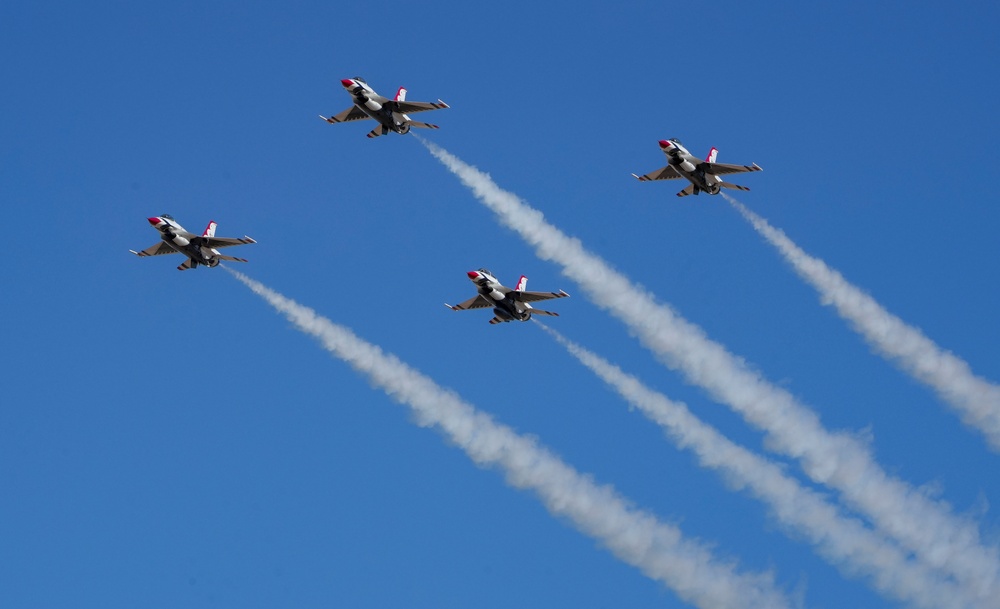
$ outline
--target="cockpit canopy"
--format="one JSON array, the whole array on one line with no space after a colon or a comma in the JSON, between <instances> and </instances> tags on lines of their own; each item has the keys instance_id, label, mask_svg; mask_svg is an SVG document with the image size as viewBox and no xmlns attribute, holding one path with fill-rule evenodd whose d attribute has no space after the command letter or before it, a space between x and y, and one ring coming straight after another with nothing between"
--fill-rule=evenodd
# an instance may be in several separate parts
<instances>
[{"instance_id":1,"label":"cockpit canopy","mask_svg":"<svg viewBox=\"0 0 1000 609\"><path fill-rule=\"evenodd\" d=\"M496 276L489 270L485 268L481 268L477 270L479 271L478 272L489 275L489 276L494 277Z\"/></svg>"},{"instance_id":2,"label":"cockpit canopy","mask_svg":"<svg viewBox=\"0 0 1000 609\"><path fill-rule=\"evenodd\" d=\"M352 78L354 80L361 83L367 84L367 83L365 79L359 76L356 76Z\"/></svg>"},{"instance_id":3,"label":"cockpit canopy","mask_svg":"<svg viewBox=\"0 0 1000 609\"><path fill-rule=\"evenodd\" d=\"M670 141L679 145L683 145L681 141L679 139L675 138L669 138L669 142Z\"/></svg>"},{"instance_id":4,"label":"cockpit canopy","mask_svg":"<svg viewBox=\"0 0 1000 609\"><path fill-rule=\"evenodd\" d=\"M169 219L170 220L174 220L174 218L169 214L168 214L165 213L160 215L161 218Z\"/></svg>"}]
</instances>

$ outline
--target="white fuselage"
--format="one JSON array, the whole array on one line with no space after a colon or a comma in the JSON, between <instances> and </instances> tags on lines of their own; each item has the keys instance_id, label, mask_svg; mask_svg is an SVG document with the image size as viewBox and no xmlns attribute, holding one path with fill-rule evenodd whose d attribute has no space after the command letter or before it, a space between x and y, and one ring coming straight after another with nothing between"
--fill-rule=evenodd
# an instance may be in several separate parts
<instances>
[{"instance_id":1,"label":"white fuselage","mask_svg":"<svg viewBox=\"0 0 1000 609\"><path fill-rule=\"evenodd\" d=\"M220 261L217 257L218 253L215 249L202 246L202 237L189 232L167 215L147 218L150 224L160 232L162 240L173 249L189 258L194 266L199 264L209 267L217 266Z\"/></svg>"},{"instance_id":2,"label":"white fuselage","mask_svg":"<svg viewBox=\"0 0 1000 609\"><path fill-rule=\"evenodd\" d=\"M494 313L498 319L505 321L517 320L526 322L531 316L531 306L527 303L519 302L507 296L512 290L504 286L490 274L481 269L477 271L469 271L467 274L469 278L477 287L479 293L494 304Z\"/></svg>"},{"instance_id":3,"label":"white fuselage","mask_svg":"<svg viewBox=\"0 0 1000 609\"><path fill-rule=\"evenodd\" d=\"M388 129L401 134L407 133L410 128L409 123L411 119L405 114L396 111L397 107L396 102L377 94L364 80L356 79L343 79L341 82L344 87L352 96L355 106L371 118L375 120Z\"/></svg>"},{"instance_id":4,"label":"white fuselage","mask_svg":"<svg viewBox=\"0 0 1000 609\"><path fill-rule=\"evenodd\" d=\"M664 140L659 143L668 160L669 165L694 185L696 189L711 194L719 194L721 187L722 179L718 176L706 173L701 167L705 162L693 155L676 140Z\"/></svg>"}]
</instances>

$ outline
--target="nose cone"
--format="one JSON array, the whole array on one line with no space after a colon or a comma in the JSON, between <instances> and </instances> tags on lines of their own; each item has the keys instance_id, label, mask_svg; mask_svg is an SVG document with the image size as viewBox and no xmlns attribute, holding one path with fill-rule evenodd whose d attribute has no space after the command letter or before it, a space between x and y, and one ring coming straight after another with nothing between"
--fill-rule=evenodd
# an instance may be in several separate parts
<instances>
[{"instance_id":1,"label":"nose cone","mask_svg":"<svg viewBox=\"0 0 1000 609\"><path fill-rule=\"evenodd\" d=\"M479 278L480 274L476 271L469 271L467 274L470 280L475 281Z\"/></svg>"},{"instance_id":2,"label":"nose cone","mask_svg":"<svg viewBox=\"0 0 1000 609\"><path fill-rule=\"evenodd\" d=\"M351 88L355 86L355 82L353 80L349 79L342 79L341 84L346 88Z\"/></svg>"},{"instance_id":3,"label":"nose cone","mask_svg":"<svg viewBox=\"0 0 1000 609\"><path fill-rule=\"evenodd\" d=\"M163 221L158 217L149 217L147 219L150 224L155 227Z\"/></svg>"},{"instance_id":4,"label":"nose cone","mask_svg":"<svg viewBox=\"0 0 1000 609\"><path fill-rule=\"evenodd\" d=\"M671 146L672 148L672 143L667 140L660 140L659 143L660 147L665 150L670 148Z\"/></svg>"}]
</instances>

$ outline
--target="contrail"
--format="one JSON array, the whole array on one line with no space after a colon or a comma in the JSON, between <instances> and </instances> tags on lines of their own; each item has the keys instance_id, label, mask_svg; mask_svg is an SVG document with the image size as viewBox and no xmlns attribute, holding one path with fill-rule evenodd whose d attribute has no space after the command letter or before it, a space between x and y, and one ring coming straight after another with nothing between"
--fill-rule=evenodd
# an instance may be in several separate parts
<instances>
[{"instance_id":1,"label":"contrail","mask_svg":"<svg viewBox=\"0 0 1000 609\"><path fill-rule=\"evenodd\" d=\"M535 248L537 257L559 263L563 273L578 283L593 302L621 320L666 366L680 372L691 382L704 388L713 398L732 407L750 423L766 432L769 448L798 459L810 479L840 490L843 501L867 516L879 528L929 564L952 575L975 594L1000 596L1000 557L996 548L982 545L977 525L969 519L957 517L946 503L937 502L898 478L891 477L875 462L867 446L850 434L825 430L814 412L799 403L787 390L772 384L717 342L710 340L702 329L684 319L669 306L658 302L647 290L636 285L596 255L586 250L578 239L567 236L545 220L543 214L509 192L502 190L485 174L436 145L418 138L420 142L510 228Z\"/></svg>"},{"instance_id":2,"label":"contrail","mask_svg":"<svg viewBox=\"0 0 1000 609\"><path fill-rule=\"evenodd\" d=\"M832 269L821 260L807 254L779 230L735 199L723 193L726 199L785 259L801 277L818 291L823 304L830 305L861 334L874 349L913 377L929 386L947 403L957 410L963 422L980 430L994 450L1000 451L1000 387L974 374L965 361L942 349L916 328L908 325L885 309L869 295L850 283L837 271Z\"/></svg>"},{"instance_id":3,"label":"contrail","mask_svg":"<svg viewBox=\"0 0 1000 609\"><path fill-rule=\"evenodd\" d=\"M238 272L226 270L281 313L301 331L316 338L328 352L349 364L392 398L412 408L420 425L437 427L477 464L502 469L510 486L533 490L552 514L569 519L582 532L600 541L617 557L674 590L680 598L702 608L788 609L792 604L775 585L771 574L738 573L734 565L718 561L704 544L685 538L677 528L660 522L651 514L635 509L610 486L598 486L591 478L579 473L536 442L495 421L390 354L360 338L348 330Z\"/></svg>"},{"instance_id":4,"label":"contrail","mask_svg":"<svg viewBox=\"0 0 1000 609\"><path fill-rule=\"evenodd\" d=\"M998 607L1000 598L975 599L923 563L913 562L896 544L873 532L860 520L844 516L818 493L804 487L783 472L778 465L734 443L692 414L684 404L676 402L642 384L639 380L592 352L569 340L556 331L538 321L541 327L581 363L648 418L663 427L665 433L680 447L693 451L702 466L719 471L733 488L746 488L769 507L782 524L805 537L825 558L848 574L860 574L868 577L876 590L891 598L929 609L983 607Z\"/></svg>"}]
</instances>

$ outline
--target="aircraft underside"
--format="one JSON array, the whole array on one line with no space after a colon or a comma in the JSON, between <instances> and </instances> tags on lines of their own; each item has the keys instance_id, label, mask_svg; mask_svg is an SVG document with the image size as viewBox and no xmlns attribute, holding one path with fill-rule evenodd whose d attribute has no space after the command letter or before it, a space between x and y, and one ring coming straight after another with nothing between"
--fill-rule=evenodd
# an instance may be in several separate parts
<instances>
[{"instance_id":1,"label":"aircraft underside","mask_svg":"<svg viewBox=\"0 0 1000 609\"><path fill-rule=\"evenodd\" d=\"M721 188L718 182L714 180L709 180L703 171L697 169L694 173L686 172L675 166L675 170L679 171L683 176L689 180L694 187L694 195L704 192L711 194L718 194Z\"/></svg>"},{"instance_id":2,"label":"aircraft underside","mask_svg":"<svg viewBox=\"0 0 1000 609\"><path fill-rule=\"evenodd\" d=\"M220 260L214 256L206 256L201 245L195 243L200 239L196 237L186 246L179 246L170 239L164 238L164 241L174 249L189 258L191 267L194 268L200 265L212 268L219 265Z\"/></svg>"},{"instance_id":3,"label":"aircraft underside","mask_svg":"<svg viewBox=\"0 0 1000 609\"><path fill-rule=\"evenodd\" d=\"M507 322L514 320L521 321L527 321L531 315L530 311L526 310L523 311L518 308L516 304L505 298L503 301L493 301L496 305L493 311L496 317L502 321ZM483 295L489 297L487 294Z\"/></svg>"},{"instance_id":4,"label":"aircraft underside","mask_svg":"<svg viewBox=\"0 0 1000 609\"><path fill-rule=\"evenodd\" d=\"M401 122L396 120L397 114L384 105L377 111L370 110L365 103L356 101L357 107L370 117L380 123L383 128L383 134L392 131L402 134L408 133L410 129L410 125L404 121Z\"/></svg>"}]
</instances>

